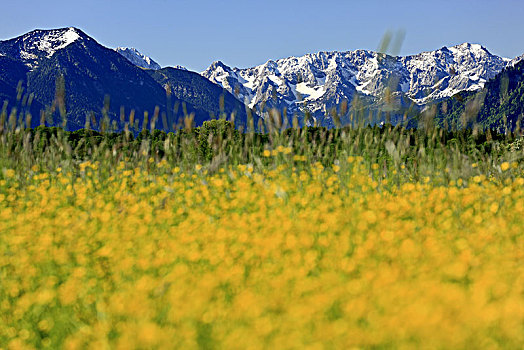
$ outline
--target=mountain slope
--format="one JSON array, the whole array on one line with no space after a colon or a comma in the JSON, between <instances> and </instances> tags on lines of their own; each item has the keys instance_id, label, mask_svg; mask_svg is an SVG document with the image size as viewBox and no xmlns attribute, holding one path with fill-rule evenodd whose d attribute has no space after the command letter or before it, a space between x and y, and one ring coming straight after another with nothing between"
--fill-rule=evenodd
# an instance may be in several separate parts
<instances>
[{"instance_id":1,"label":"mountain slope","mask_svg":"<svg viewBox=\"0 0 524 350\"><path fill-rule=\"evenodd\" d=\"M5 56L0 56L0 98L2 101L7 99L12 102L16 101L17 89L19 82L23 83L26 79L26 75L30 69L20 62Z\"/></svg>"},{"instance_id":2,"label":"mountain slope","mask_svg":"<svg viewBox=\"0 0 524 350\"><path fill-rule=\"evenodd\" d=\"M258 111L264 108L287 108L288 112L302 114L307 110L312 113L315 119L322 125L333 126L333 121L329 115L329 109L337 106L344 100L351 101L357 96L377 111L379 106L384 106L386 87L391 92L391 96L399 102L393 108L393 114L402 115L402 110L397 108L413 103L414 108L422 107L428 103L449 97L461 91L474 91L480 89L486 81L493 77L507 65L510 60L493 55L483 47L466 43L461 45L404 57L394 57L370 51L360 50L344 52L321 52L300 57L291 57L274 61L270 60L262 65L246 69L232 68L219 61L215 62L201 74L232 92L236 91L241 99Z\"/></svg>"},{"instance_id":3,"label":"mountain slope","mask_svg":"<svg viewBox=\"0 0 524 350\"><path fill-rule=\"evenodd\" d=\"M34 95L28 94L25 88L27 79L27 74L30 69L25 65L19 61L10 58L5 56L0 56L0 103L3 107L5 102L6 113L10 113L15 108L19 117L24 119L28 112L32 115L31 126L36 126L39 122L39 112L43 109L43 105L34 99Z\"/></svg>"},{"instance_id":4,"label":"mountain slope","mask_svg":"<svg viewBox=\"0 0 524 350\"><path fill-rule=\"evenodd\" d=\"M148 70L147 72L160 84L167 90L169 88L173 95L182 100L188 101L193 105L203 110L207 111L214 117L218 117L223 113L227 114L228 119L234 113L236 125L246 127L248 118L246 111L246 106L233 95L225 89L203 77L199 73L169 67L158 70ZM254 125L257 125L258 120L256 115L252 113ZM223 99L223 104L221 107L221 99Z\"/></svg>"}]
</instances>

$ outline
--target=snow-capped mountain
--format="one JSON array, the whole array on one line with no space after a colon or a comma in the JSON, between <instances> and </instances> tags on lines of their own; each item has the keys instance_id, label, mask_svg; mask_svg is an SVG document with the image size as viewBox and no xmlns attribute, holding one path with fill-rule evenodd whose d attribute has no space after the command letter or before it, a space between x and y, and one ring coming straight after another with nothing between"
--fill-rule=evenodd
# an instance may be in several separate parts
<instances>
[{"instance_id":1,"label":"snow-capped mountain","mask_svg":"<svg viewBox=\"0 0 524 350\"><path fill-rule=\"evenodd\" d=\"M126 58L132 63L137 66L148 69L155 69L153 70L161 69L161 66L151 58L141 53L136 49L134 48L119 47L114 50Z\"/></svg>"},{"instance_id":2,"label":"snow-capped mountain","mask_svg":"<svg viewBox=\"0 0 524 350\"><path fill-rule=\"evenodd\" d=\"M50 58L59 50L64 48L79 40L93 40L80 30L73 27L50 30L34 30L16 38L4 41L0 41L0 55L6 56L23 61L29 68L35 68L42 58Z\"/></svg>"},{"instance_id":3,"label":"snow-capped mountain","mask_svg":"<svg viewBox=\"0 0 524 350\"><path fill-rule=\"evenodd\" d=\"M285 106L289 114L304 114L306 108L321 125L332 126L333 122L328 114L330 109L339 105L342 100L352 101L356 95L369 104L384 108L383 99L387 87L397 99L397 107L412 103L421 108L429 102L441 100L464 90L471 91L481 89L486 81L492 78L504 68L511 60L494 55L480 45L465 43L450 48L444 47L438 50L405 57L395 57L371 51L361 50L342 52L321 52L300 57L292 57L276 60L269 60L265 64L246 69L232 68L219 61L214 62L202 75L232 92L251 107L260 110L263 106L282 110Z\"/></svg>"}]
</instances>

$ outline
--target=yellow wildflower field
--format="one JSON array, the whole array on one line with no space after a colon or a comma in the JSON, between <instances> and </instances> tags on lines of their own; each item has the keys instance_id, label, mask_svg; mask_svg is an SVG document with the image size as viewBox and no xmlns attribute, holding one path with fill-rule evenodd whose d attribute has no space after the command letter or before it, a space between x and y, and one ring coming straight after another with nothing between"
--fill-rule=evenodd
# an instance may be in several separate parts
<instances>
[{"instance_id":1,"label":"yellow wildflower field","mask_svg":"<svg viewBox=\"0 0 524 350\"><path fill-rule=\"evenodd\" d=\"M286 165L260 170L248 165L228 166L211 173L204 167L184 171L161 162L156 169L130 168L123 163L104 177L96 164L82 163L77 173L40 171L36 166L20 178L8 168L0 185L0 348L131 349L203 348L241 349L460 348L520 348L524 342L524 178L515 175L501 182L479 177L444 185L427 178L419 182L390 182L371 176L369 170L353 158L328 168L314 163L297 169Z\"/></svg>"}]
</instances>

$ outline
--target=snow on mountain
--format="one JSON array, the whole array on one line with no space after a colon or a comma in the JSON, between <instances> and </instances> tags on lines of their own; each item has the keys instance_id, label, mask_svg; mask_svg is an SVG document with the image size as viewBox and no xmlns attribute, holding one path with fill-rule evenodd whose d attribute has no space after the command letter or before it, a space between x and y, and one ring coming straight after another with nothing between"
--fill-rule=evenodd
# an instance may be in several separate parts
<instances>
[{"instance_id":1,"label":"snow on mountain","mask_svg":"<svg viewBox=\"0 0 524 350\"><path fill-rule=\"evenodd\" d=\"M114 50L126 58L132 63L137 66L148 69L155 69L153 70L161 69L161 66L152 59L150 57L146 56L138 51L137 49L133 48L118 47Z\"/></svg>"},{"instance_id":2,"label":"snow on mountain","mask_svg":"<svg viewBox=\"0 0 524 350\"><path fill-rule=\"evenodd\" d=\"M0 41L0 55L6 55L14 59L20 59L28 66L33 69L38 65L39 59L52 57L58 51L78 41L85 46L85 42L94 40L77 28L72 27L48 30L34 30L16 38L4 41ZM135 65L141 67L151 69L161 69L160 65L150 58L144 55L134 48L124 48L120 47L115 50ZM176 68L185 69L182 66Z\"/></svg>"},{"instance_id":3,"label":"snow on mountain","mask_svg":"<svg viewBox=\"0 0 524 350\"><path fill-rule=\"evenodd\" d=\"M512 67L514 66L521 61L524 60L524 54L522 55L517 57L510 61L508 65L512 66Z\"/></svg>"},{"instance_id":4,"label":"snow on mountain","mask_svg":"<svg viewBox=\"0 0 524 350\"><path fill-rule=\"evenodd\" d=\"M39 50L47 52L47 57L52 56L56 51L66 47L80 38L79 33L73 28L69 28L65 31L59 31L53 32L53 31L46 33L40 41L36 42L36 45Z\"/></svg>"},{"instance_id":5,"label":"snow on mountain","mask_svg":"<svg viewBox=\"0 0 524 350\"><path fill-rule=\"evenodd\" d=\"M327 110L340 104L342 100L352 101L354 96L359 96L369 101L380 102L387 87L396 96L404 96L421 107L430 102L445 98L464 90L471 91L481 89L486 81L492 78L504 68L511 60L494 55L480 45L466 43L449 48L445 47L438 50L405 57L395 57L371 51L359 50L344 52L321 52L276 60L269 60L265 64L246 69L232 68L219 61L215 62L201 74L235 94L252 108L259 109L263 106L280 109L286 108L289 113L303 113L307 108L317 120L324 120L326 125L332 125Z\"/></svg>"},{"instance_id":6,"label":"snow on mountain","mask_svg":"<svg viewBox=\"0 0 524 350\"><path fill-rule=\"evenodd\" d=\"M171 66L169 67L181 70L187 71L189 70L185 67L180 65L173 65L175 66Z\"/></svg>"},{"instance_id":7,"label":"snow on mountain","mask_svg":"<svg viewBox=\"0 0 524 350\"><path fill-rule=\"evenodd\" d=\"M33 68L38 64L38 59L43 57L50 58L57 51L64 48L81 39L90 40L90 38L77 28L72 27L50 30L34 30L26 34L10 40L0 41L0 54L8 56L15 59L22 59L26 65Z\"/></svg>"}]
</instances>

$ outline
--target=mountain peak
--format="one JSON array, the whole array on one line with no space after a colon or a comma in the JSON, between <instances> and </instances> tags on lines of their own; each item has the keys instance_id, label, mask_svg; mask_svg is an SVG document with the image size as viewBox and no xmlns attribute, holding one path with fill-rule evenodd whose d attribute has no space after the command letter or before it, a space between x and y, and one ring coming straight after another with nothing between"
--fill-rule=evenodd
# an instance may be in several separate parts
<instances>
[{"instance_id":1,"label":"mountain peak","mask_svg":"<svg viewBox=\"0 0 524 350\"><path fill-rule=\"evenodd\" d=\"M134 48L118 47L114 50L123 56L136 66L148 69L155 69L153 70L161 69L161 66L151 58L143 54Z\"/></svg>"},{"instance_id":2,"label":"mountain peak","mask_svg":"<svg viewBox=\"0 0 524 350\"><path fill-rule=\"evenodd\" d=\"M15 38L7 40L0 41L0 53L14 59L20 59L28 66L33 68L38 64L38 60L45 57L50 58L56 52L78 41L88 41L92 39L79 29L74 27L65 27L67 28L51 29L49 30L37 29Z\"/></svg>"},{"instance_id":3,"label":"mountain peak","mask_svg":"<svg viewBox=\"0 0 524 350\"><path fill-rule=\"evenodd\" d=\"M87 35L84 32L78 28L74 27L61 27L63 28L45 29L35 29L24 34L21 37L25 39L32 37L44 35L48 34L49 35L63 35L67 33L74 33L80 37L83 37Z\"/></svg>"},{"instance_id":4,"label":"mountain peak","mask_svg":"<svg viewBox=\"0 0 524 350\"><path fill-rule=\"evenodd\" d=\"M227 75L235 74L233 69L225 64L221 61L220 60L216 60L211 63L211 64L205 71L201 72L201 76L202 75L209 79L208 74L212 74L216 76Z\"/></svg>"},{"instance_id":5,"label":"mountain peak","mask_svg":"<svg viewBox=\"0 0 524 350\"><path fill-rule=\"evenodd\" d=\"M35 49L42 52L45 52L47 57L51 57L56 51L66 47L81 38L86 36L83 32L76 28L72 27L65 28L50 30L35 30L23 36L22 41L27 44L26 47L31 50Z\"/></svg>"},{"instance_id":6,"label":"mountain peak","mask_svg":"<svg viewBox=\"0 0 524 350\"><path fill-rule=\"evenodd\" d=\"M475 53L480 54L486 54L491 55L491 53L483 46L479 44L470 43L468 42L464 42L464 43L457 45L456 45L449 47L450 52L451 51L469 51L475 54Z\"/></svg>"},{"instance_id":7,"label":"mountain peak","mask_svg":"<svg viewBox=\"0 0 524 350\"><path fill-rule=\"evenodd\" d=\"M215 69L219 67L225 70L228 70L232 69L221 61L219 60L215 60L217 61L213 61L208 69Z\"/></svg>"}]
</instances>

